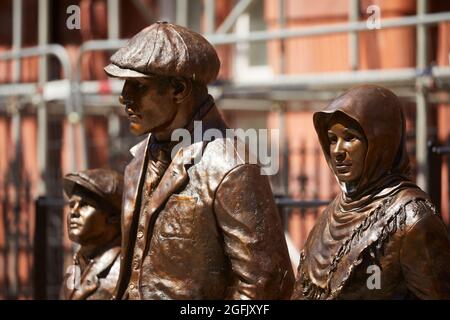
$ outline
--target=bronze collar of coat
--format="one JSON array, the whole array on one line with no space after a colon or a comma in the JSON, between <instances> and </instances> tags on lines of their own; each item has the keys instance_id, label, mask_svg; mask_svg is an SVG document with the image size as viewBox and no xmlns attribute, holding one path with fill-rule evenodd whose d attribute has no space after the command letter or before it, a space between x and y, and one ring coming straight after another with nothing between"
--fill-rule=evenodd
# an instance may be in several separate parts
<instances>
[{"instance_id":1,"label":"bronze collar of coat","mask_svg":"<svg viewBox=\"0 0 450 320\"><path fill-rule=\"evenodd\" d=\"M120 236L113 241L102 248L98 250L94 258L89 259L81 255L79 251L74 255L74 265L80 267L81 271L79 286L74 286L73 289L66 291L66 295L67 299L76 300L80 300L85 299L97 290L100 285L99 275L112 266L116 259L120 253ZM72 276L66 277L67 281L72 277L76 280L76 276L72 275Z\"/></svg>"}]
</instances>

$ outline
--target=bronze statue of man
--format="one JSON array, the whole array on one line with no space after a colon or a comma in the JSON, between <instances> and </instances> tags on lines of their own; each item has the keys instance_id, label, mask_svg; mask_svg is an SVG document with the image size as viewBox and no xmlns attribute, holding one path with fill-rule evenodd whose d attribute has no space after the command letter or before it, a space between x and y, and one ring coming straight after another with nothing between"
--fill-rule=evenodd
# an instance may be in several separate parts
<instances>
[{"instance_id":1,"label":"bronze statue of man","mask_svg":"<svg viewBox=\"0 0 450 320\"><path fill-rule=\"evenodd\" d=\"M283 232L267 177L261 174L259 165L251 163L240 157L233 141L225 138L226 125L206 87L215 80L221 64L214 48L205 38L189 29L165 22L158 22L144 29L132 38L125 47L116 52L111 58L112 63L105 68L106 74L126 80L119 100L128 115L132 134L146 136L143 141L131 149L134 158L125 170L125 187L122 220L122 259L120 277L116 294L117 299L276 299L289 298L293 287L293 274ZM178 141L172 141L172 134L178 129L193 133L194 121L201 121L202 130L213 129L215 133L223 133L223 138L192 140L176 152L174 148Z\"/></svg>"},{"instance_id":2,"label":"bronze statue of man","mask_svg":"<svg viewBox=\"0 0 450 320\"><path fill-rule=\"evenodd\" d=\"M450 299L450 242L446 227L427 195L409 178L409 163L405 141L405 122L400 101L394 93L383 87L372 85L364 85L350 89L337 98L324 110L314 114L313 119L322 149L329 166L341 187L341 191L321 215L309 235L301 256L293 299Z\"/></svg>"},{"instance_id":3,"label":"bronze statue of man","mask_svg":"<svg viewBox=\"0 0 450 320\"><path fill-rule=\"evenodd\" d=\"M73 264L68 269L63 281L63 298L73 300L108 300L112 299L119 275L120 259L120 244L121 236L120 219L123 188L123 177L115 171L106 169L95 169L69 174L64 177L64 191L69 200L70 211L67 217L67 226L69 238L80 246L73 259Z\"/></svg>"}]
</instances>

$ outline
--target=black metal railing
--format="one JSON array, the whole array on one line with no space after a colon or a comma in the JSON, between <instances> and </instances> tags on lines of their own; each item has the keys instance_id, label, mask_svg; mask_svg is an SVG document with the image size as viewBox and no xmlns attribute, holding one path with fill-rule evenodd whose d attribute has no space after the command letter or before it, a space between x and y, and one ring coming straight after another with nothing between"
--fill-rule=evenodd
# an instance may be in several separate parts
<instances>
[{"instance_id":1,"label":"black metal railing","mask_svg":"<svg viewBox=\"0 0 450 320\"><path fill-rule=\"evenodd\" d=\"M63 208L65 203L63 199L59 197L39 197L36 201L36 219L34 240L33 296L34 299L58 299L60 295L60 290L63 278L64 258L63 231L65 225L63 219Z\"/></svg>"}]
</instances>

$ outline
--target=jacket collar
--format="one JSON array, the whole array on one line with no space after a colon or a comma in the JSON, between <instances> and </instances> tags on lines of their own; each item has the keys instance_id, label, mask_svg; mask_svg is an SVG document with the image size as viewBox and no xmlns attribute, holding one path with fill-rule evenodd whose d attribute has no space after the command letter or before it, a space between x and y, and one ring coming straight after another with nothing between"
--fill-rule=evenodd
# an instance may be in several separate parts
<instances>
[{"instance_id":1,"label":"jacket collar","mask_svg":"<svg viewBox=\"0 0 450 320\"><path fill-rule=\"evenodd\" d=\"M147 145L148 140L150 140L150 138L151 134L147 134L149 135L143 140L138 143L132 147L131 147L129 151L132 155L134 157L136 157L139 152L146 148L146 143Z\"/></svg>"},{"instance_id":2,"label":"jacket collar","mask_svg":"<svg viewBox=\"0 0 450 320\"><path fill-rule=\"evenodd\" d=\"M79 288L75 287L71 290L69 290L68 297L73 300L78 300L85 299L94 292L98 288L100 284L98 276L100 274L111 266L119 255L120 251L119 241L115 241L111 244L110 244L108 249L90 261L80 256L76 258L82 259L87 262L86 268L81 275ZM79 255L78 251L75 256Z\"/></svg>"}]
</instances>

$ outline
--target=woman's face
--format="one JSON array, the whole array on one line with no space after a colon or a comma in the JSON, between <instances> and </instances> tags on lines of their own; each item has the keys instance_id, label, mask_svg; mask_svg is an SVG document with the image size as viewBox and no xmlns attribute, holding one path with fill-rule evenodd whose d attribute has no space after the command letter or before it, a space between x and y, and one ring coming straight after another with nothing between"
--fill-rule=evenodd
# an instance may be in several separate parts
<instances>
[{"instance_id":1,"label":"woman's face","mask_svg":"<svg viewBox=\"0 0 450 320\"><path fill-rule=\"evenodd\" d=\"M329 147L332 169L340 182L347 183L359 181L363 172L367 147L367 143L363 132L350 120L343 117L336 117L331 120L328 131Z\"/></svg>"}]
</instances>

